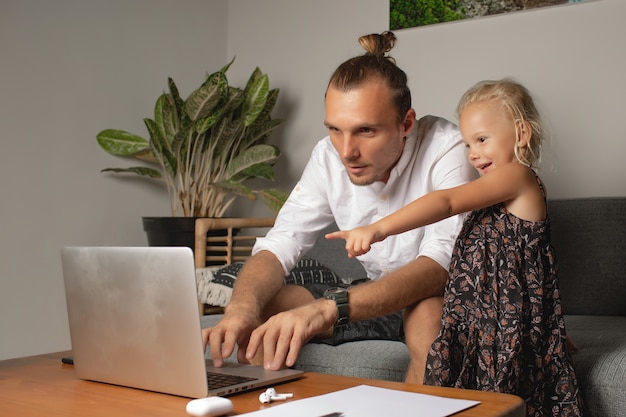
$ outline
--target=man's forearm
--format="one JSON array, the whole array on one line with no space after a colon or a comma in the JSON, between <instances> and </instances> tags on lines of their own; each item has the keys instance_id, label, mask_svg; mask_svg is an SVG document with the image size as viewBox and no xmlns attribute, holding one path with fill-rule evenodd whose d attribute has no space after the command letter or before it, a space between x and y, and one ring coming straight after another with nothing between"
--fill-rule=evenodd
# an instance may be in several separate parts
<instances>
[{"instance_id":1,"label":"man's forearm","mask_svg":"<svg viewBox=\"0 0 626 417\"><path fill-rule=\"evenodd\" d=\"M238 277L234 286L231 300L226 309L227 313L231 308L240 311L244 309L249 311L260 318L265 307L272 300L283 284L283 271L282 266L276 257L270 251L262 251L247 260Z\"/></svg>"},{"instance_id":2,"label":"man's forearm","mask_svg":"<svg viewBox=\"0 0 626 417\"><path fill-rule=\"evenodd\" d=\"M349 299L350 311L350 320L356 321L378 317L395 312L426 298L442 295L448 276L447 271L436 262L428 257L419 257L419 258L387 275L379 280L356 286L350 289Z\"/></svg>"}]
</instances>

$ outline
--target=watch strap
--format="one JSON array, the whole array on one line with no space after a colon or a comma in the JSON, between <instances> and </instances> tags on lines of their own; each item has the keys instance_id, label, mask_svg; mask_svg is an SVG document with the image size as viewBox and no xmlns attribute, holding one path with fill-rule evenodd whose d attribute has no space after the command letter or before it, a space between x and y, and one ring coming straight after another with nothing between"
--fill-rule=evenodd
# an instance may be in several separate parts
<instances>
[{"instance_id":1,"label":"watch strap","mask_svg":"<svg viewBox=\"0 0 626 417\"><path fill-rule=\"evenodd\" d=\"M338 312L338 316L334 326L341 326L349 323L350 320L349 315L349 310L348 293L347 289L338 287L330 288L324 292L324 298L335 301L337 308Z\"/></svg>"}]
</instances>

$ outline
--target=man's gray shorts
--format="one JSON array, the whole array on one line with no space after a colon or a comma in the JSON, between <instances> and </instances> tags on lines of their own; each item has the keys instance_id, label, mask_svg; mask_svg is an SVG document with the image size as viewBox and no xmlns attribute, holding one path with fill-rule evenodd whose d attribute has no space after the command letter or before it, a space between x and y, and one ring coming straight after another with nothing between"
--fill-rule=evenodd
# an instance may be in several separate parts
<instances>
[{"instance_id":1,"label":"man's gray shorts","mask_svg":"<svg viewBox=\"0 0 626 417\"><path fill-rule=\"evenodd\" d=\"M380 340L405 341L403 327L402 311L388 315L368 320L352 322L342 326L335 326L333 338L311 340L312 343L323 343L333 345L337 345L348 342L363 340ZM322 298L326 289L339 286L339 287L348 288L354 284L304 283L301 286L308 290L316 299ZM369 280L366 279L362 280L358 280L358 285Z\"/></svg>"},{"instance_id":2,"label":"man's gray shorts","mask_svg":"<svg viewBox=\"0 0 626 417\"><path fill-rule=\"evenodd\" d=\"M344 326L335 327L333 338L312 340L312 342L336 345L347 342L362 340L380 340L405 341L403 327L402 311L389 315L359 322L351 322ZM359 285L370 280L366 278L354 280L351 284L342 283L339 277L332 271L317 261L309 258L302 258L285 279L285 285L298 285L308 290L316 299L322 298L326 289L338 286L348 288L353 285ZM237 262L223 268L214 274L213 282L232 288L240 271L243 266L243 262Z\"/></svg>"}]
</instances>

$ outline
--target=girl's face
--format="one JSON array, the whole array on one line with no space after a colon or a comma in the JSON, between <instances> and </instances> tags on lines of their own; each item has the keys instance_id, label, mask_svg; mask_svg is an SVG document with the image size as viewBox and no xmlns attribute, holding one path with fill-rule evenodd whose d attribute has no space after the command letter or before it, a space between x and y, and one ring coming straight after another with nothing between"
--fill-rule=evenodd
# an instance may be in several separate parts
<instances>
[{"instance_id":1,"label":"girl's face","mask_svg":"<svg viewBox=\"0 0 626 417\"><path fill-rule=\"evenodd\" d=\"M516 144L516 130L514 122L502 106L495 102L489 101L468 104L461 112L459 120L459 127L465 144L468 150L468 159L481 176L501 166L517 160L514 152Z\"/></svg>"}]
</instances>

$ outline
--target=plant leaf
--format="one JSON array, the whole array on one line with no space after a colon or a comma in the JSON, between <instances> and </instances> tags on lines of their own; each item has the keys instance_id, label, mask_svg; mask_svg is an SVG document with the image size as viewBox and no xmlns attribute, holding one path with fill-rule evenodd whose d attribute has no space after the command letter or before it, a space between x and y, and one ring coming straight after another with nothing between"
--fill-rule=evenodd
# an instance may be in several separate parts
<instances>
[{"instance_id":1,"label":"plant leaf","mask_svg":"<svg viewBox=\"0 0 626 417\"><path fill-rule=\"evenodd\" d=\"M156 100L154 114L155 118L154 120L160 132L161 136L167 140L170 145L173 141L175 136L179 128L179 120L173 96L169 94L163 94Z\"/></svg>"},{"instance_id":2,"label":"plant leaf","mask_svg":"<svg viewBox=\"0 0 626 417\"><path fill-rule=\"evenodd\" d=\"M242 114L244 126L251 126L264 109L268 95L269 89L269 79L267 75L262 75L252 82L249 89L247 89Z\"/></svg>"},{"instance_id":3,"label":"plant leaf","mask_svg":"<svg viewBox=\"0 0 626 417\"><path fill-rule=\"evenodd\" d=\"M220 121L211 131L210 140L206 143L216 143L214 158L227 152L231 149L230 147L237 143L242 133L244 128L241 120L231 120L225 117L220 120ZM238 148L231 150L236 153L237 153L241 150L239 146Z\"/></svg>"},{"instance_id":4,"label":"plant leaf","mask_svg":"<svg viewBox=\"0 0 626 417\"><path fill-rule=\"evenodd\" d=\"M234 61L235 59L235 55L230 62L223 67L222 68L219 72L223 73L225 74Z\"/></svg>"},{"instance_id":5,"label":"plant leaf","mask_svg":"<svg viewBox=\"0 0 626 417\"><path fill-rule=\"evenodd\" d=\"M229 87L227 99L221 104L224 114L231 112L241 106L245 99L244 91L238 88L233 87Z\"/></svg>"},{"instance_id":6,"label":"plant leaf","mask_svg":"<svg viewBox=\"0 0 626 417\"><path fill-rule=\"evenodd\" d=\"M246 137L245 142L246 146L258 143L263 144L267 141L272 130L281 125L284 121L280 119L271 119L261 122L258 121L246 131Z\"/></svg>"},{"instance_id":7,"label":"plant leaf","mask_svg":"<svg viewBox=\"0 0 626 417\"><path fill-rule=\"evenodd\" d=\"M195 122L209 115L220 101L221 99L220 88L216 85L204 85L193 92L192 92L185 102L185 111L191 121Z\"/></svg>"},{"instance_id":8,"label":"plant leaf","mask_svg":"<svg viewBox=\"0 0 626 417\"><path fill-rule=\"evenodd\" d=\"M279 153L275 147L268 145L255 145L235 157L228 166L226 172L225 177L228 179L232 178L236 175L257 164L274 162L279 155Z\"/></svg>"},{"instance_id":9,"label":"plant leaf","mask_svg":"<svg viewBox=\"0 0 626 417\"><path fill-rule=\"evenodd\" d=\"M244 90L246 94L250 89L254 83L256 81L263 75L259 67L256 67L253 71L247 82L245 87Z\"/></svg>"},{"instance_id":10,"label":"plant leaf","mask_svg":"<svg viewBox=\"0 0 626 417\"><path fill-rule=\"evenodd\" d=\"M213 127L218 120L223 116L234 110L242 104L244 100L244 95L242 90L234 87L229 87L229 93L225 100L219 104L213 113L206 117L198 121L195 128L197 132L202 133Z\"/></svg>"},{"instance_id":11,"label":"plant leaf","mask_svg":"<svg viewBox=\"0 0 626 417\"><path fill-rule=\"evenodd\" d=\"M260 178L269 180L274 181L275 177L272 163L259 163L251 166L242 171L235 175L230 179L238 181L243 181L250 178Z\"/></svg>"},{"instance_id":12,"label":"plant leaf","mask_svg":"<svg viewBox=\"0 0 626 417\"><path fill-rule=\"evenodd\" d=\"M171 178L175 178L177 171L177 160L170 150L169 145L161 135L154 121L145 117L144 122L151 136L151 148L156 158Z\"/></svg>"},{"instance_id":13,"label":"plant leaf","mask_svg":"<svg viewBox=\"0 0 626 417\"><path fill-rule=\"evenodd\" d=\"M221 100L225 99L228 94L228 89L229 87L227 78L225 73L228 69L234 60L234 57L233 60L219 71L209 75L206 80L202 85L202 87L210 86L214 86L218 88L219 95Z\"/></svg>"},{"instance_id":14,"label":"plant leaf","mask_svg":"<svg viewBox=\"0 0 626 417\"><path fill-rule=\"evenodd\" d=\"M97 134L97 141L101 148L112 155L119 156L131 156L145 150L150 146L147 140L141 137L122 130L110 129L106 129Z\"/></svg>"},{"instance_id":15,"label":"plant leaf","mask_svg":"<svg viewBox=\"0 0 626 417\"><path fill-rule=\"evenodd\" d=\"M271 113L276 103L280 89L273 89L268 92L268 96L266 101L265 106L262 111L258 116L257 121L265 121L271 119Z\"/></svg>"},{"instance_id":16,"label":"plant leaf","mask_svg":"<svg viewBox=\"0 0 626 417\"><path fill-rule=\"evenodd\" d=\"M155 158L151 150L152 149L146 148L148 149L144 150L132 155L132 158L143 161L155 164L158 164L158 162Z\"/></svg>"},{"instance_id":17,"label":"plant leaf","mask_svg":"<svg viewBox=\"0 0 626 417\"><path fill-rule=\"evenodd\" d=\"M282 207L290 194L277 189L266 189L264 190L259 190L255 192L261 199L275 216L279 211Z\"/></svg>"},{"instance_id":18,"label":"plant leaf","mask_svg":"<svg viewBox=\"0 0 626 417\"><path fill-rule=\"evenodd\" d=\"M239 181L225 180L212 184L215 186L229 191L238 194L238 195L247 197L251 200L255 200L256 196L251 189Z\"/></svg>"},{"instance_id":19,"label":"plant leaf","mask_svg":"<svg viewBox=\"0 0 626 417\"><path fill-rule=\"evenodd\" d=\"M178 156L179 160L183 160L186 159L186 153L185 149L187 148L187 144L192 133L190 126L184 127L186 128L181 128L174 139L172 146L172 151L174 155Z\"/></svg>"},{"instance_id":20,"label":"plant leaf","mask_svg":"<svg viewBox=\"0 0 626 417\"><path fill-rule=\"evenodd\" d=\"M201 119L195 124L195 128L196 132L200 133L204 133L212 127L222 115L222 109L218 108L217 110L208 116Z\"/></svg>"},{"instance_id":21,"label":"plant leaf","mask_svg":"<svg viewBox=\"0 0 626 417\"><path fill-rule=\"evenodd\" d=\"M171 77L168 77L168 86L171 94L174 100L174 104L176 108L176 112L179 116L183 117L185 115L184 108L184 102L181 97L179 93L178 89L174 81Z\"/></svg>"},{"instance_id":22,"label":"plant leaf","mask_svg":"<svg viewBox=\"0 0 626 417\"><path fill-rule=\"evenodd\" d=\"M158 171L154 169L146 167L131 167L127 168L109 168L101 170L101 172L129 173L132 173L143 176L147 176L153 178L162 178L162 174Z\"/></svg>"}]
</instances>

